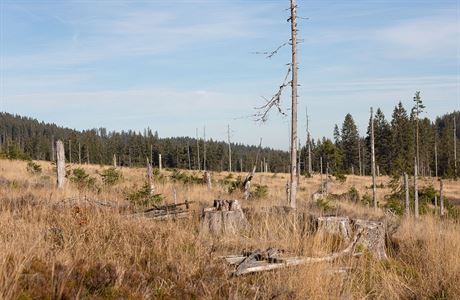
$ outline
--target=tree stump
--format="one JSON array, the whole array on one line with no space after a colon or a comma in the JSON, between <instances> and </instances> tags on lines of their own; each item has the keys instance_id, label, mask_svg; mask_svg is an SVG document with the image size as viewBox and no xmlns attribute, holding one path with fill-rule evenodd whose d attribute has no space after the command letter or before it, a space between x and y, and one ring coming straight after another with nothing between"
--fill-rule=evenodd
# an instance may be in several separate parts
<instances>
[{"instance_id":1,"label":"tree stump","mask_svg":"<svg viewBox=\"0 0 460 300\"><path fill-rule=\"evenodd\" d=\"M354 251L354 254L358 254L364 250L366 250L373 254L377 259L387 259L387 256L385 248L385 227L383 222L364 220L358 219L354 219L352 223L355 234L360 231L361 233Z\"/></svg>"},{"instance_id":2,"label":"tree stump","mask_svg":"<svg viewBox=\"0 0 460 300\"><path fill-rule=\"evenodd\" d=\"M201 232L208 233L219 236L222 235L235 235L241 230L248 226L247 220L242 210L238 200L214 200L214 206L210 208L204 208L201 220Z\"/></svg>"},{"instance_id":3,"label":"tree stump","mask_svg":"<svg viewBox=\"0 0 460 300\"><path fill-rule=\"evenodd\" d=\"M353 235L351 227L350 220L348 217L339 217L332 216L328 217L317 217L317 229L318 233L323 233L337 235L341 237L345 242L349 242Z\"/></svg>"}]
</instances>

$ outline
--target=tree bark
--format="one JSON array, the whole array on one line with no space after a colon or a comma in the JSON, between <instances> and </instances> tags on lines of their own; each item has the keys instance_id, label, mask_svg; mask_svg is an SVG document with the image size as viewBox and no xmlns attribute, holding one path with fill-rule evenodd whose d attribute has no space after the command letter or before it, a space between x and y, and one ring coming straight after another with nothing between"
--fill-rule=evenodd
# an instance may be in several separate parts
<instances>
[{"instance_id":1,"label":"tree bark","mask_svg":"<svg viewBox=\"0 0 460 300\"><path fill-rule=\"evenodd\" d=\"M374 208L377 208L376 184L376 173L375 158L374 129L374 127L373 108L371 106L370 114L371 112L371 161L372 175L373 195L373 202Z\"/></svg>"},{"instance_id":2,"label":"tree bark","mask_svg":"<svg viewBox=\"0 0 460 300\"><path fill-rule=\"evenodd\" d=\"M296 208L296 203L297 181L296 177L297 169L297 88L298 84L297 79L297 22L296 17L297 7L296 0L291 0L291 4L290 8L291 12L291 34L292 56L292 60L291 64L292 70L292 78L291 85L292 89L291 120L291 166L290 183L289 204L292 208Z\"/></svg>"},{"instance_id":3,"label":"tree bark","mask_svg":"<svg viewBox=\"0 0 460 300\"><path fill-rule=\"evenodd\" d=\"M410 206L409 191L409 187L408 174L406 173L404 173L404 180L405 198L405 215L408 216L410 215Z\"/></svg>"},{"instance_id":4,"label":"tree bark","mask_svg":"<svg viewBox=\"0 0 460 300\"><path fill-rule=\"evenodd\" d=\"M441 178L440 180L440 215L441 217L444 216L445 213L444 208L444 199L443 186L443 182Z\"/></svg>"},{"instance_id":5,"label":"tree bark","mask_svg":"<svg viewBox=\"0 0 460 300\"><path fill-rule=\"evenodd\" d=\"M66 173L65 166L65 156L64 143L60 140L59 139L56 143L56 153L57 161L56 165L57 175L57 186L59 189L63 189L65 185L65 177Z\"/></svg>"},{"instance_id":6,"label":"tree bark","mask_svg":"<svg viewBox=\"0 0 460 300\"><path fill-rule=\"evenodd\" d=\"M414 163L414 210L415 218L419 218L419 207L418 190L418 180L417 182L418 173L417 160L415 156Z\"/></svg>"}]
</instances>

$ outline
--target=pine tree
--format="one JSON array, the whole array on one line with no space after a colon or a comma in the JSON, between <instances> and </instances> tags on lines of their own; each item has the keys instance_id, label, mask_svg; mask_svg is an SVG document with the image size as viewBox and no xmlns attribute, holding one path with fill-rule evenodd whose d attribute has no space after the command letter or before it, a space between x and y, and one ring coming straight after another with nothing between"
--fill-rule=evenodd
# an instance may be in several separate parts
<instances>
[{"instance_id":1,"label":"pine tree","mask_svg":"<svg viewBox=\"0 0 460 300\"><path fill-rule=\"evenodd\" d=\"M359 154L358 155L359 140L359 136L356 124L355 123L351 114L347 114L343 123L341 133L341 149L343 153L343 164L346 171L350 172L353 166L359 166L358 160Z\"/></svg>"}]
</instances>

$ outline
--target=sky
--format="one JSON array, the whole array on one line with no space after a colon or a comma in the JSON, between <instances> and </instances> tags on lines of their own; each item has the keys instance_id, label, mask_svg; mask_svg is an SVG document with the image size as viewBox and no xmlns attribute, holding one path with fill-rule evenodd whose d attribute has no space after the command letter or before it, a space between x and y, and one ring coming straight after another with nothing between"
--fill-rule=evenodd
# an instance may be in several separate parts
<instances>
[{"instance_id":1,"label":"sky","mask_svg":"<svg viewBox=\"0 0 460 300\"><path fill-rule=\"evenodd\" d=\"M206 137L220 140L227 139L227 124L231 129L230 135L233 142L256 144L262 136L264 145L280 149L289 149L289 119L275 112L271 113L268 121L262 124L254 121L255 108L264 104L263 97L270 98L282 83L290 61L290 46L283 47L272 59L256 53L275 49L290 39L288 0L162 0L140 1L103 0L85 1L0 0L0 111L24 115L76 129L105 127L111 130L142 130L148 127L158 131L159 137L180 136L194 136L198 127L200 136L206 126ZM426 108L422 116L431 118L460 109L460 0L346 0L326 0L308 1L298 0L299 30L299 124L300 140L305 143L306 113L307 106L311 135L316 138L332 136L334 124L341 124L346 113L352 114L362 135L366 132L370 107L380 107L389 120L395 105L401 100L409 111L415 91L419 91ZM289 114L290 90L286 89L282 97L284 110Z\"/></svg>"}]
</instances>

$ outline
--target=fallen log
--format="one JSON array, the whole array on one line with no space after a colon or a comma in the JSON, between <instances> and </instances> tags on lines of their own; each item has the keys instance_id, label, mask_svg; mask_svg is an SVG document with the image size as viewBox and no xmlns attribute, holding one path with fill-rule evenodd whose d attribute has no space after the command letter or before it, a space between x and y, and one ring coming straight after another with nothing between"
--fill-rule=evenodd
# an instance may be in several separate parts
<instances>
[{"instance_id":1,"label":"fallen log","mask_svg":"<svg viewBox=\"0 0 460 300\"><path fill-rule=\"evenodd\" d=\"M362 234L363 229L358 229L351 243L343 250L327 256L319 257L289 257L283 258L276 255L272 255L264 256L260 250L257 250L246 256L238 257L233 255L224 258L233 264L238 264L236 270L232 275L239 276L251 273L273 270L292 266L303 265L311 263L325 262L329 262L348 255L352 255L355 247Z\"/></svg>"}]
</instances>

